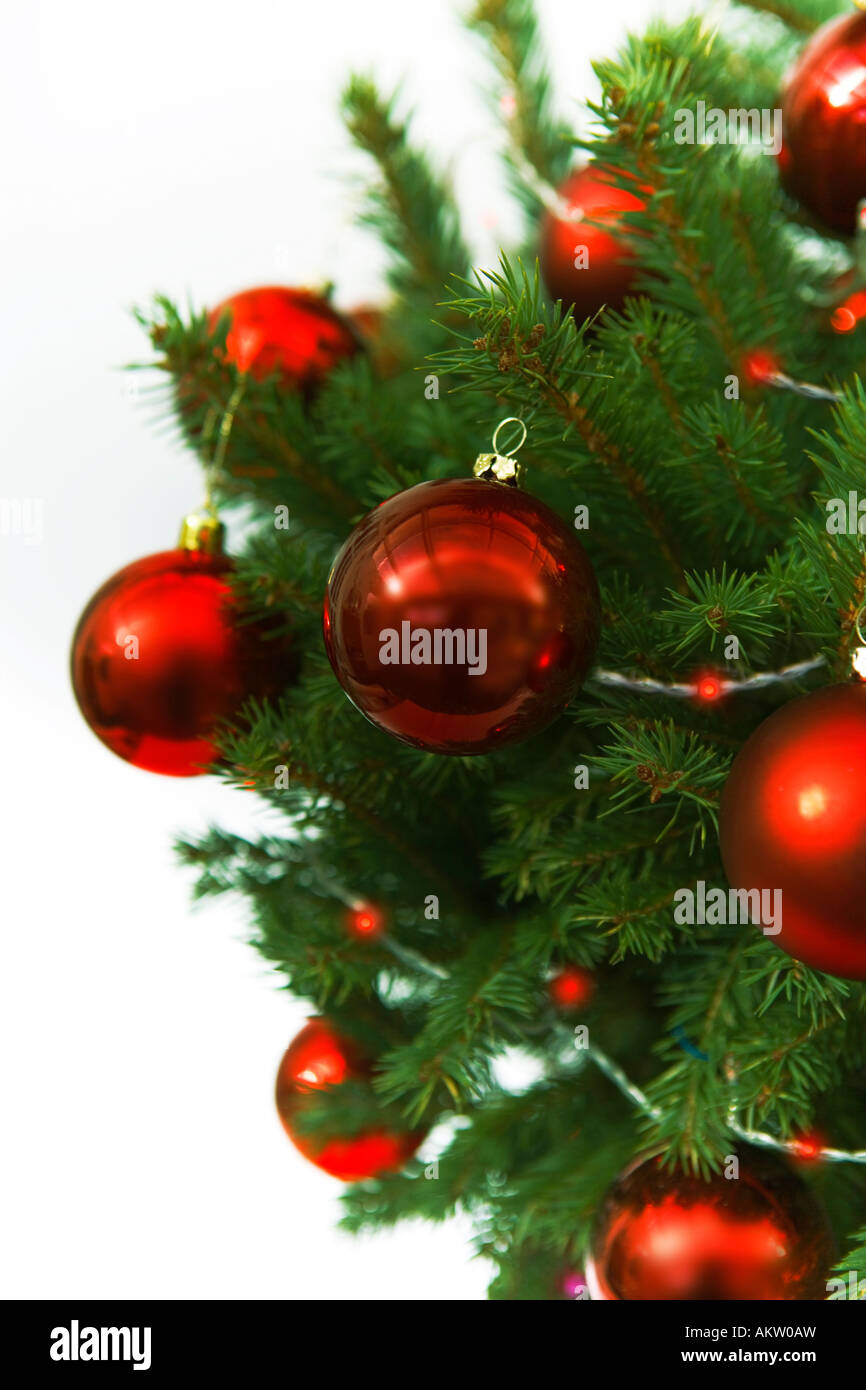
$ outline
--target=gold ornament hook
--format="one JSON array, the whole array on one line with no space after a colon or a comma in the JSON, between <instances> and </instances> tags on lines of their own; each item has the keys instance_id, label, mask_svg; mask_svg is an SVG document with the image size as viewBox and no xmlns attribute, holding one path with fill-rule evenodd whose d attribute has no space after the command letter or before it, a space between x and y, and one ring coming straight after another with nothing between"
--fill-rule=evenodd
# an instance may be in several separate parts
<instances>
[{"instance_id":1,"label":"gold ornament hook","mask_svg":"<svg viewBox=\"0 0 866 1390\"><path fill-rule=\"evenodd\" d=\"M519 485L523 469L514 456L524 444L528 433L526 424L518 417L506 417L497 424L492 437L493 452L479 454L474 464L473 473L475 477L487 481L493 481L512 486ZM508 454L503 455L498 452L498 440L501 430L508 424L515 424L521 427L522 434L519 440L512 448Z\"/></svg>"},{"instance_id":2,"label":"gold ornament hook","mask_svg":"<svg viewBox=\"0 0 866 1390\"><path fill-rule=\"evenodd\" d=\"M242 399L247 382L247 373L241 373L220 421L216 446L212 458L204 467L204 498L201 510L187 515L182 522L178 545L180 549L210 553L221 553L226 529L219 520L212 494L214 480L222 470L236 413ZM218 413L212 406L206 417L202 434L202 444L210 443Z\"/></svg>"}]
</instances>

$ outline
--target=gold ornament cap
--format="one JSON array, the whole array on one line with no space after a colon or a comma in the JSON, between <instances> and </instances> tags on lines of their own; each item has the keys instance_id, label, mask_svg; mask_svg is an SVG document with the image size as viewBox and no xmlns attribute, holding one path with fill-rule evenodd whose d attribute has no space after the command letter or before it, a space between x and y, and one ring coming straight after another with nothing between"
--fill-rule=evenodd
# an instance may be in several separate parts
<instances>
[{"instance_id":1,"label":"gold ornament cap","mask_svg":"<svg viewBox=\"0 0 866 1390\"><path fill-rule=\"evenodd\" d=\"M522 478L523 470L522 466L514 456L524 444L527 436L527 428L523 421L517 417L506 417L497 425L492 438L493 452L478 454L473 469L473 475L479 479L496 482L509 486L519 486ZM518 443L514 445L510 454L502 454L498 452L497 442L500 431L508 424L515 424L520 426L522 433Z\"/></svg>"},{"instance_id":2,"label":"gold ornament cap","mask_svg":"<svg viewBox=\"0 0 866 1390\"><path fill-rule=\"evenodd\" d=\"M225 532L225 528L214 514L207 512L195 512L187 515L182 522L178 544L178 548L189 551L210 554L222 554Z\"/></svg>"}]
</instances>

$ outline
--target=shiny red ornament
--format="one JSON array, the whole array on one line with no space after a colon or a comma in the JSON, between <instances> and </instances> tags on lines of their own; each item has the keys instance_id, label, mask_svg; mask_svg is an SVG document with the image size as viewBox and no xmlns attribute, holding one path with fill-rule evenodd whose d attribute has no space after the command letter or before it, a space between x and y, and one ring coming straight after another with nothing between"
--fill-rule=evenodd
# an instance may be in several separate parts
<instances>
[{"instance_id":1,"label":"shiny red ornament","mask_svg":"<svg viewBox=\"0 0 866 1390\"><path fill-rule=\"evenodd\" d=\"M81 712L93 731L115 754L141 768L172 776L197 776L219 757L214 739L216 724L234 715L247 698L279 694L294 678L297 660L286 640L266 641L260 626L239 622L237 606L228 583L232 560L222 554L181 548L142 558L116 573L93 596L80 618L72 644L72 684Z\"/></svg>"},{"instance_id":2,"label":"shiny red ornament","mask_svg":"<svg viewBox=\"0 0 866 1390\"><path fill-rule=\"evenodd\" d=\"M480 479L462 478L425 482L385 501L358 525L336 559L328 584L324 614L324 640L333 669L349 698L376 726L417 748L445 754L482 754L525 739L552 721L579 689L594 656L599 630L599 594L592 567L576 536L550 508L517 488Z\"/></svg>"},{"instance_id":3,"label":"shiny red ornament","mask_svg":"<svg viewBox=\"0 0 866 1390\"><path fill-rule=\"evenodd\" d=\"M767 938L809 966L846 979L866 980L866 895L863 876L866 865L866 685L854 683L829 687L787 703L759 726L739 752L723 789L720 810L720 846L726 872L732 888L781 890L781 932Z\"/></svg>"},{"instance_id":4,"label":"shiny red ornament","mask_svg":"<svg viewBox=\"0 0 866 1390\"><path fill-rule=\"evenodd\" d=\"M634 1164L610 1187L597 1214L586 1273L592 1299L606 1301L704 1301L825 1300L826 1281L834 1255L833 1235L822 1208L812 1191L783 1159L771 1151L750 1148L739 1152L739 1177L726 1178L723 1171L708 1179L667 1169L655 1158Z\"/></svg>"},{"instance_id":5,"label":"shiny red ornament","mask_svg":"<svg viewBox=\"0 0 866 1390\"><path fill-rule=\"evenodd\" d=\"M783 142L777 159L784 188L828 228L851 237L855 233L858 202L866 197L866 13L860 12L835 18L821 28L808 43L786 79L781 98Z\"/></svg>"},{"instance_id":6,"label":"shiny red ornament","mask_svg":"<svg viewBox=\"0 0 866 1390\"><path fill-rule=\"evenodd\" d=\"M297 1125L298 1113L315 1102L315 1092L325 1087L337 1086L349 1080L368 1080L373 1072L369 1059L353 1040L341 1034L324 1019L315 1017L300 1031L284 1054L277 1076L276 1102L279 1115L288 1136L303 1156L329 1174L344 1181L352 1182L399 1170L416 1151L424 1137L424 1131L397 1131L384 1126L351 1136L326 1138L319 1132L299 1132Z\"/></svg>"},{"instance_id":7,"label":"shiny red ornament","mask_svg":"<svg viewBox=\"0 0 866 1390\"><path fill-rule=\"evenodd\" d=\"M298 389L307 397L313 395L337 364L361 351L361 342L352 324L334 309L326 299L308 290L277 287L263 287L240 292L223 301L210 313L209 324L212 332L226 314L231 322L226 338L226 358L240 369L259 379L278 372L282 385Z\"/></svg>"},{"instance_id":8,"label":"shiny red ornament","mask_svg":"<svg viewBox=\"0 0 866 1390\"><path fill-rule=\"evenodd\" d=\"M552 299L561 299L565 308L571 307L578 321L590 317L604 306L619 310L632 287L636 268L635 258L621 223L622 213L644 209L646 203L640 196L618 186L609 173L589 165L570 173L558 191L558 196L570 211L570 216L558 216L548 209L543 218L540 230L539 260L542 277ZM585 255L586 268L577 268Z\"/></svg>"}]
</instances>

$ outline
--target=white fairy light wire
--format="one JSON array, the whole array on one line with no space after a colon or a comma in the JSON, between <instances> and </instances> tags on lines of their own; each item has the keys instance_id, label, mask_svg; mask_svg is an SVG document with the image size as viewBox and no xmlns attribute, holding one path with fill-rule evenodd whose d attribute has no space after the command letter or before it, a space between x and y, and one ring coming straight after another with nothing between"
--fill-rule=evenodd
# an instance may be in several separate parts
<instances>
[{"instance_id":1,"label":"white fairy light wire","mask_svg":"<svg viewBox=\"0 0 866 1390\"><path fill-rule=\"evenodd\" d=\"M605 1053L594 1044L582 1050L633 1105L651 1118L657 1120L661 1118L662 1111L651 1103L647 1097ZM804 1157L803 1145L797 1141L783 1141L763 1131L751 1130L741 1125L735 1118L735 1114L729 1111L727 1123L730 1130L738 1137L756 1146L774 1149L800 1159ZM821 1147L808 1155L809 1159L866 1164L866 1150L846 1151L830 1147Z\"/></svg>"},{"instance_id":2,"label":"white fairy light wire","mask_svg":"<svg viewBox=\"0 0 866 1390\"><path fill-rule=\"evenodd\" d=\"M640 693L662 694L676 698L694 698L699 692L699 681L666 683L647 677L630 677L615 671L596 669L586 680L599 684ZM797 680L826 664L822 656L787 666L777 671L757 673L741 680L718 677L718 696L741 691L756 690L777 684Z\"/></svg>"}]
</instances>

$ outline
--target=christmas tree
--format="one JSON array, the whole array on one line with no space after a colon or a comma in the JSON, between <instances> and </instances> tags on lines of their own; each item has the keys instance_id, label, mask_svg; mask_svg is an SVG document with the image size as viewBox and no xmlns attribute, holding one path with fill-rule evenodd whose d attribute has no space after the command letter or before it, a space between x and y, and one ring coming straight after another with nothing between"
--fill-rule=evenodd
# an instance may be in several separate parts
<instances>
[{"instance_id":1,"label":"christmas tree","mask_svg":"<svg viewBox=\"0 0 866 1390\"><path fill-rule=\"evenodd\" d=\"M466 39L489 48L491 97L503 125L510 186L525 215L525 238L492 267L472 267L450 186L415 143L396 101L359 76L344 91L345 126L372 166L363 219L389 250L389 299L349 324L313 295L189 315L164 299L143 316L184 437L204 462L214 500L245 529L231 584L267 643L289 644L296 659L275 692L249 683L243 712L220 725L218 775L265 798L286 828L255 841L214 830L179 847L203 895L238 892L248 899L254 944L321 1021L299 1037L280 1068L279 1111L298 1148L347 1182L344 1223L353 1232L465 1210L475 1217L478 1251L495 1264L494 1299L580 1296L589 1257L595 1297L852 1297L849 1274L866 1275L866 908L858 891L866 844L866 688L856 677L866 639L865 393L858 379L866 280L859 202L866 197L866 163L839 123L865 96L866 18L842 0L749 0L720 17L656 25L596 68L603 96L583 113L580 139L560 119L529 0L479 0ZM713 1290L650 1261L637 1284L622 1283L628 1231L671 1197L722 1222L718 1194L732 1176L742 1223L761 1218L760 1193L772 1192L776 1236L787 1243L784 1286L738 1267ZM494 560L506 588L522 565L545 594L519 621L545 630L530 662L496 647ZM400 642L446 630L459 609L467 640L460 672ZM397 588L424 570L411 607L370 597L390 565ZM838 16L831 65L800 56L815 29ZM368 647L394 628L393 664L370 680ZM524 1059L519 1087L502 1060Z\"/></svg>"}]
</instances>

